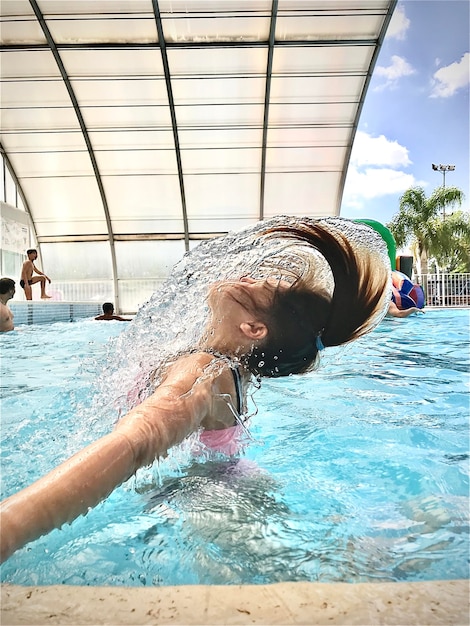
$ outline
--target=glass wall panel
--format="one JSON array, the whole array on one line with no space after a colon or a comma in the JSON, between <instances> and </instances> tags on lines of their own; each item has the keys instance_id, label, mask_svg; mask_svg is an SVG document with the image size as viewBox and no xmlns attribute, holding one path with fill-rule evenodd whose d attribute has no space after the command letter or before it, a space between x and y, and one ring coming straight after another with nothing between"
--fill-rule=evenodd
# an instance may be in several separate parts
<instances>
[{"instance_id":1,"label":"glass wall panel","mask_svg":"<svg viewBox=\"0 0 470 626\"><path fill-rule=\"evenodd\" d=\"M101 129L107 130L111 129L121 133L121 135L114 134L114 137L119 140L115 145L120 145L122 141L126 141L125 134L130 128L141 128L150 133L157 131L165 131L165 128L171 128L171 118L168 105L161 104L149 106L140 106L135 104L127 104L123 103L122 106L117 105L103 106L83 106L81 109L86 124L90 131Z\"/></svg>"},{"instance_id":2,"label":"glass wall panel","mask_svg":"<svg viewBox=\"0 0 470 626\"><path fill-rule=\"evenodd\" d=\"M62 79L58 78L57 79L47 80L21 81L13 80L2 84L2 107L26 106L30 107L39 106L50 106L71 108L70 98Z\"/></svg>"},{"instance_id":3,"label":"glass wall panel","mask_svg":"<svg viewBox=\"0 0 470 626\"><path fill-rule=\"evenodd\" d=\"M236 213L224 215L220 214L219 217L204 217L189 220L190 230L198 235L205 233L223 234L229 231L236 231L247 227L255 223L259 218L258 208L245 215L246 211L242 211Z\"/></svg>"},{"instance_id":4,"label":"glass wall panel","mask_svg":"<svg viewBox=\"0 0 470 626\"><path fill-rule=\"evenodd\" d=\"M343 74L354 71L364 73L374 51L374 46L336 46L332 45L317 47L276 47L273 56L273 74L292 74L296 72L322 73L333 72Z\"/></svg>"},{"instance_id":5,"label":"glass wall panel","mask_svg":"<svg viewBox=\"0 0 470 626\"><path fill-rule=\"evenodd\" d=\"M264 110L264 104L245 105L236 104L230 105L222 105L180 106L176 105L176 113L178 126L189 127L199 127L204 128L214 126L221 126L254 125L262 126Z\"/></svg>"},{"instance_id":6,"label":"glass wall panel","mask_svg":"<svg viewBox=\"0 0 470 626\"><path fill-rule=\"evenodd\" d=\"M74 178L52 178L25 179L21 181L26 196L31 204L32 216L36 224L38 235L70 235L83 233L88 234L107 234L107 228L104 219L103 207L95 179L90 177ZM38 205L37 213L33 208ZM65 203L63 198L68 198Z\"/></svg>"},{"instance_id":7,"label":"glass wall panel","mask_svg":"<svg viewBox=\"0 0 470 626\"><path fill-rule=\"evenodd\" d=\"M219 172L232 173L259 172L261 164L261 148L256 149L224 149L183 150L181 155L182 157L183 171L187 174L206 172L214 173Z\"/></svg>"},{"instance_id":8,"label":"glass wall panel","mask_svg":"<svg viewBox=\"0 0 470 626\"><path fill-rule=\"evenodd\" d=\"M183 256L185 252L184 240L179 240L130 241L117 241L115 245L117 268L120 279L165 279L169 274L172 268Z\"/></svg>"},{"instance_id":9,"label":"glass wall panel","mask_svg":"<svg viewBox=\"0 0 470 626\"><path fill-rule=\"evenodd\" d=\"M157 234L175 234L183 236L184 232L184 224L182 214L180 216L168 217L163 214L156 214L154 218L148 217L141 217L133 216L126 218L116 218L112 220L112 227L114 235L123 235L134 234L138 235Z\"/></svg>"},{"instance_id":10,"label":"glass wall panel","mask_svg":"<svg viewBox=\"0 0 470 626\"><path fill-rule=\"evenodd\" d=\"M49 132L20 132L16 133L12 131L7 133L7 141L12 150L20 150L25 152L56 151L86 151L87 149L83 138L83 134L78 130L74 132L63 132L59 133ZM51 109L45 110L36 109L34 113L35 118L46 112L52 117L58 113ZM3 124L4 120L2 114L2 131L6 130ZM21 125L16 124L15 129L21 129ZM29 111L29 118L32 119L31 111ZM47 124L42 124L43 128L47 128ZM17 115L18 109L12 115ZM70 112L74 114L72 110Z\"/></svg>"},{"instance_id":11,"label":"glass wall panel","mask_svg":"<svg viewBox=\"0 0 470 626\"><path fill-rule=\"evenodd\" d=\"M212 47L208 49L189 49L177 48L168 50L168 59L172 76L176 78L182 75L188 76L193 75L211 75L217 77L235 74L239 75L266 74L267 62L267 47L251 48L219 48L215 49Z\"/></svg>"},{"instance_id":12,"label":"glass wall panel","mask_svg":"<svg viewBox=\"0 0 470 626\"><path fill-rule=\"evenodd\" d=\"M158 129L150 129L128 128L120 130L118 126L111 130L101 130L95 133L92 128L89 133L91 139L95 150L139 148L146 149L174 149L174 138L172 130ZM138 120L134 119L134 125L139 124ZM130 113L133 109L126 109Z\"/></svg>"},{"instance_id":13,"label":"glass wall panel","mask_svg":"<svg viewBox=\"0 0 470 626\"><path fill-rule=\"evenodd\" d=\"M29 19L27 18L20 21L3 21L1 29L1 40L3 45L23 44L45 44L46 40L41 28L35 18ZM4 15L6 1L2 0L2 14ZM26 5L26 2L21 2L22 5ZM15 13L15 15L20 15L20 13ZM9 4L15 4L16 1Z\"/></svg>"},{"instance_id":14,"label":"glass wall panel","mask_svg":"<svg viewBox=\"0 0 470 626\"><path fill-rule=\"evenodd\" d=\"M271 2L265 2L266 10L264 14L258 15L253 11L248 11L244 14L240 9L240 2L233 4L235 12L230 10L226 2L223 6L223 11L213 11L213 5L208 4L202 9L200 14L194 15L195 5L191 3L191 13L185 13L186 6L179 15L175 13L162 13L162 18L164 34L167 41L197 41L201 38L205 41L253 41L266 40L269 34ZM207 11L207 7L212 10L204 15L203 11ZM174 2L171 11L175 11Z\"/></svg>"},{"instance_id":15,"label":"glass wall panel","mask_svg":"<svg viewBox=\"0 0 470 626\"><path fill-rule=\"evenodd\" d=\"M350 137L351 129L347 127L336 127L332 126L324 127L308 125L300 128L286 128L272 127L268 129L267 143L267 147L295 146L344 146L348 145Z\"/></svg>"},{"instance_id":16,"label":"glass wall panel","mask_svg":"<svg viewBox=\"0 0 470 626\"><path fill-rule=\"evenodd\" d=\"M61 43L67 43L78 40L82 43L92 42L105 43L121 42L127 40L131 31L133 41L137 43L146 43L150 41L156 41L157 35L154 16L149 10L149 15L137 15L133 18L130 14L127 18L105 20L101 18L93 20L86 16L84 20L76 16L72 19L61 20L56 18L47 20L48 26L56 42ZM136 0L132 0L132 4L125 2L126 13L129 8L135 10ZM114 2L108 2L108 8L118 11L118 5ZM82 0L71 3L75 10L84 4ZM51 8L53 13L58 14L57 9ZM102 8L107 5L100 4L100 14Z\"/></svg>"},{"instance_id":17,"label":"glass wall panel","mask_svg":"<svg viewBox=\"0 0 470 626\"><path fill-rule=\"evenodd\" d=\"M280 1L276 25L276 40L305 40L369 39L376 36L383 21L383 11L365 11L364 12L364 2L356 14L351 5L344 4L339 11L329 1L328 10L323 12L308 10L294 11L288 0Z\"/></svg>"},{"instance_id":18,"label":"glass wall panel","mask_svg":"<svg viewBox=\"0 0 470 626\"><path fill-rule=\"evenodd\" d=\"M107 176L119 174L129 175L134 174L145 175L158 173L161 174L177 174L176 154L174 148L165 150L125 150L103 151L96 152L96 156L100 171L102 176Z\"/></svg>"},{"instance_id":19,"label":"glass wall panel","mask_svg":"<svg viewBox=\"0 0 470 626\"><path fill-rule=\"evenodd\" d=\"M132 0L131 4L126 0L114 0L110 2L107 0L80 0L80 2L70 2L70 0L41 0L41 7L45 17L49 14L69 16L69 18L78 19L82 16L89 17L94 15L111 17L124 11L129 15L137 17L142 13L149 13L151 10L150 0Z\"/></svg>"},{"instance_id":20,"label":"glass wall panel","mask_svg":"<svg viewBox=\"0 0 470 626\"><path fill-rule=\"evenodd\" d=\"M207 148L218 147L260 147L262 139L262 125L261 121L257 128L220 128L216 129L212 128L196 129L179 129L179 135L180 145L182 149L199 147L202 145Z\"/></svg>"},{"instance_id":21,"label":"glass wall panel","mask_svg":"<svg viewBox=\"0 0 470 626\"><path fill-rule=\"evenodd\" d=\"M231 220L236 216L244 218L258 213L259 209L260 180L257 174L237 174L233 175L215 174L213 175L186 175L186 183L188 218L191 224L190 229L196 232L202 232L200 223L196 228L194 220L200 220L206 216L211 218L220 217L220 222ZM217 231L223 231L224 227L218 227Z\"/></svg>"},{"instance_id":22,"label":"glass wall panel","mask_svg":"<svg viewBox=\"0 0 470 626\"><path fill-rule=\"evenodd\" d=\"M16 185L10 173L9 169L5 167L4 173L5 177L4 181L5 183L5 187L3 191L2 200L7 203L13 206L17 206L17 197L18 197Z\"/></svg>"},{"instance_id":23,"label":"glass wall panel","mask_svg":"<svg viewBox=\"0 0 470 626\"><path fill-rule=\"evenodd\" d=\"M159 104L168 106L168 102L166 86L164 79L158 78L146 80L140 80L136 78L128 80L101 80L97 81L85 79L86 80L71 80L77 98L82 106L101 105L105 104L112 105L117 104L121 106L128 104L142 105L143 104L151 105Z\"/></svg>"},{"instance_id":24,"label":"glass wall panel","mask_svg":"<svg viewBox=\"0 0 470 626\"><path fill-rule=\"evenodd\" d=\"M181 197L178 176L163 175L159 176L150 175L148 176L125 176L103 177L103 182L108 200L112 219L137 219L141 217L164 218L181 217Z\"/></svg>"},{"instance_id":25,"label":"glass wall panel","mask_svg":"<svg viewBox=\"0 0 470 626\"><path fill-rule=\"evenodd\" d=\"M290 104L281 104L271 103L270 108L270 125L281 125L291 124L297 127L312 124L339 124L343 125L348 124L353 125L356 112L356 108L349 103L334 103L312 104L307 103L299 104L294 103Z\"/></svg>"},{"instance_id":26,"label":"glass wall panel","mask_svg":"<svg viewBox=\"0 0 470 626\"><path fill-rule=\"evenodd\" d=\"M155 291L157 291L163 282L163 279L151 279L147 280L118 280L119 306L119 312L123 314L131 314L136 313L143 304L148 301Z\"/></svg>"},{"instance_id":27,"label":"glass wall panel","mask_svg":"<svg viewBox=\"0 0 470 626\"><path fill-rule=\"evenodd\" d=\"M177 79L173 79L173 93L176 105L190 105L210 103L216 103L218 104L229 103L233 105L250 104L264 102L265 88L265 77L248 77L244 76L235 78L226 77L218 78L202 78L181 80ZM211 120L212 114L208 113L207 117Z\"/></svg>"},{"instance_id":28,"label":"glass wall panel","mask_svg":"<svg viewBox=\"0 0 470 626\"><path fill-rule=\"evenodd\" d=\"M0 205L0 275L19 280L23 263L25 259L25 251L29 248L35 246L32 242L32 236L29 217L23 210L18 210L13 204L7 204L2 201Z\"/></svg>"},{"instance_id":29,"label":"glass wall panel","mask_svg":"<svg viewBox=\"0 0 470 626\"><path fill-rule=\"evenodd\" d=\"M7 17L21 17L22 20L28 17L34 18L34 14L30 4L28 0L2 0L2 16Z\"/></svg>"},{"instance_id":30,"label":"glass wall panel","mask_svg":"<svg viewBox=\"0 0 470 626\"><path fill-rule=\"evenodd\" d=\"M68 135L75 127L80 135L78 139L83 137L80 130L75 111L69 106L64 106L59 108L55 108L47 106L38 105L29 107L25 104L20 108L14 108L2 112L2 137L5 133L9 145L11 140L12 145L16 145L16 141L20 142L30 135L37 134L37 140L47 147L48 142L53 140L51 136L54 131L66 129ZM60 134L56 133L56 136L60 138ZM17 135L20 131L23 136Z\"/></svg>"},{"instance_id":31,"label":"glass wall panel","mask_svg":"<svg viewBox=\"0 0 470 626\"><path fill-rule=\"evenodd\" d=\"M334 172L284 173L281 177L277 174L266 173L265 204L265 218L276 215L287 214L322 216L333 214L333 208L339 206L337 196L342 172Z\"/></svg>"},{"instance_id":32,"label":"glass wall panel","mask_svg":"<svg viewBox=\"0 0 470 626\"><path fill-rule=\"evenodd\" d=\"M68 152L64 151L48 152L42 152L15 153L11 159L13 165L17 171L21 171L23 176L27 177L56 176L93 176L93 171L90 157L87 151Z\"/></svg>"},{"instance_id":33,"label":"glass wall panel","mask_svg":"<svg viewBox=\"0 0 470 626\"><path fill-rule=\"evenodd\" d=\"M110 246L108 242L68 242L66 243L41 243L42 270L54 281L80 280L99 280L112 279L112 267Z\"/></svg>"},{"instance_id":34,"label":"glass wall panel","mask_svg":"<svg viewBox=\"0 0 470 626\"><path fill-rule=\"evenodd\" d=\"M315 170L324 171L331 169L341 170L346 153L346 147L335 148L323 146L319 148L307 147L278 148L278 149L268 148L266 154L266 170L279 172L284 171L300 170L309 171Z\"/></svg>"},{"instance_id":35,"label":"glass wall panel","mask_svg":"<svg viewBox=\"0 0 470 626\"><path fill-rule=\"evenodd\" d=\"M2 51L2 66L1 64L2 79L8 79L26 76L30 79L37 77L40 79L56 77L60 77L60 73L56 62L51 52L48 50L37 50L33 56L28 50L10 50ZM4 33L5 22L2 22L2 36Z\"/></svg>"},{"instance_id":36,"label":"glass wall panel","mask_svg":"<svg viewBox=\"0 0 470 626\"><path fill-rule=\"evenodd\" d=\"M159 47L154 48L99 50L94 49L66 50L61 51L61 57L69 77L77 79L82 79L88 77L101 77L107 79L113 77L125 78L162 77L164 72L161 53Z\"/></svg>"},{"instance_id":37,"label":"glass wall panel","mask_svg":"<svg viewBox=\"0 0 470 626\"><path fill-rule=\"evenodd\" d=\"M319 77L311 76L306 78L290 77L273 77L271 85L271 97L273 102L292 102L296 101L325 102L329 101L333 102L350 100L359 97L364 80L364 77L351 76L323 76Z\"/></svg>"}]
</instances>

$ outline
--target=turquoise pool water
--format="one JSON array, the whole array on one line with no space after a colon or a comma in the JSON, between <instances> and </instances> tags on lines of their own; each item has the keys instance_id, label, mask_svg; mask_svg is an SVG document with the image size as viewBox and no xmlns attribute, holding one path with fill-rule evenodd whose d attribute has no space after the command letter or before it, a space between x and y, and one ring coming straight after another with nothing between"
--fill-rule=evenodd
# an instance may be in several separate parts
<instances>
[{"instance_id":1,"label":"turquoise pool water","mask_svg":"<svg viewBox=\"0 0 470 626\"><path fill-rule=\"evenodd\" d=\"M85 516L16 552L2 567L1 581L19 584L145 585L269 583L283 581L418 581L469 577L469 310L428 310L425 315L404 320L386 319L373 333L346 348L326 351L321 369L308 375L263 382L255 397L258 413L249 421L253 439L241 458L194 459L187 444L173 451L168 459L143 471ZM1 336L1 445L2 498L28 484L90 440L112 428L111 410L103 418L93 410L97 371L106 372L106 341L126 331L126 324L84 321L27 327Z\"/></svg>"}]
</instances>

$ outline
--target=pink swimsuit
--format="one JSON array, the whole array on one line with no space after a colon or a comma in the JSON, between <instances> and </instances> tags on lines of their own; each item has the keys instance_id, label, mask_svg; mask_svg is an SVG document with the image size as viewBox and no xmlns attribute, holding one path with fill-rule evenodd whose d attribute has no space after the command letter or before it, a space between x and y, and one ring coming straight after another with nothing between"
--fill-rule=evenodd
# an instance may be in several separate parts
<instances>
[{"instance_id":1,"label":"pink swimsuit","mask_svg":"<svg viewBox=\"0 0 470 626\"><path fill-rule=\"evenodd\" d=\"M212 451L222 453L230 456L236 454L241 451L244 441L245 429L240 423L233 426L219 430L205 430L200 433L199 440L201 443Z\"/></svg>"},{"instance_id":2,"label":"pink swimsuit","mask_svg":"<svg viewBox=\"0 0 470 626\"><path fill-rule=\"evenodd\" d=\"M238 423L230 427L218 430L204 430L200 433L199 440L206 448L214 452L231 456L240 452L246 442L246 429L242 424ZM145 379L141 378L136 380L136 385L127 395L127 401L131 407L137 406L145 397ZM242 385L242 380L238 368L231 368L233 376L237 400L237 414L241 414L243 404ZM202 453L202 451L195 451L195 454Z\"/></svg>"}]
</instances>

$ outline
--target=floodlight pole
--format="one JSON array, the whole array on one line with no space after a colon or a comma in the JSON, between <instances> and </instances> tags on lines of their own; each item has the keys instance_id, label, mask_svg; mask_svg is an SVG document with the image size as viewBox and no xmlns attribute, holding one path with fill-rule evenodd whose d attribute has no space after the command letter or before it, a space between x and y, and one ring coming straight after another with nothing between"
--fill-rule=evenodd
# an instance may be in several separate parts
<instances>
[{"instance_id":1,"label":"floodlight pole","mask_svg":"<svg viewBox=\"0 0 470 626\"><path fill-rule=\"evenodd\" d=\"M445 176L447 171L454 171L455 169L455 165L443 165L441 164L437 165L433 163L431 168L435 171L440 171L443 175L443 186L445 189Z\"/></svg>"},{"instance_id":2,"label":"floodlight pole","mask_svg":"<svg viewBox=\"0 0 470 626\"><path fill-rule=\"evenodd\" d=\"M445 189L445 178L446 172L455 170L455 165L451 165L447 164L445 165L441 164L437 165L433 163L431 168L435 171L440 171L443 175L443 189ZM443 209L443 219L445 219L445 206Z\"/></svg>"}]
</instances>

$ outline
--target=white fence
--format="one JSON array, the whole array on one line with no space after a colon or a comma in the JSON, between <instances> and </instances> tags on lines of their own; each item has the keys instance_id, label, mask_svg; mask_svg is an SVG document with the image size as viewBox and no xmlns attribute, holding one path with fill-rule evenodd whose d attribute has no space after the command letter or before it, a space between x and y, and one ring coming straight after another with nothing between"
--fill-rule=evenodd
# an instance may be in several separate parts
<instances>
[{"instance_id":1,"label":"white fence","mask_svg":"<svg viewBox=\"0 0 470 626\"><path fill-rule=\"evenodd\" d=\"M470 273L456 274L448 274L441 273L437 274L427 274L416 277L413 280L422 286L426 297L426 306L443 307L470 307Z\"/></svg>"},{"instance_id":2,"label":"white fence","mask_svg":"<svg viewBox=\"0 0 470 626\"><path fill-rule=\"evenodd\" d=\"M116 305L113 282L112 280L60 281L54 281L50 284L46 283L46 291L53 301L60 302L96 302L100 304L107 302L112 302ZM129 314L135 313L141 305L145 303L164 281L160 279L143 280L139 279L124 279L118 281L119 299L118 306L119 312ZM15 300L21 301L25 299L23 290L17 285ZM33 300L40 300L40 289L37 283L33 288Z\"/></svg>"}]
</instances>

